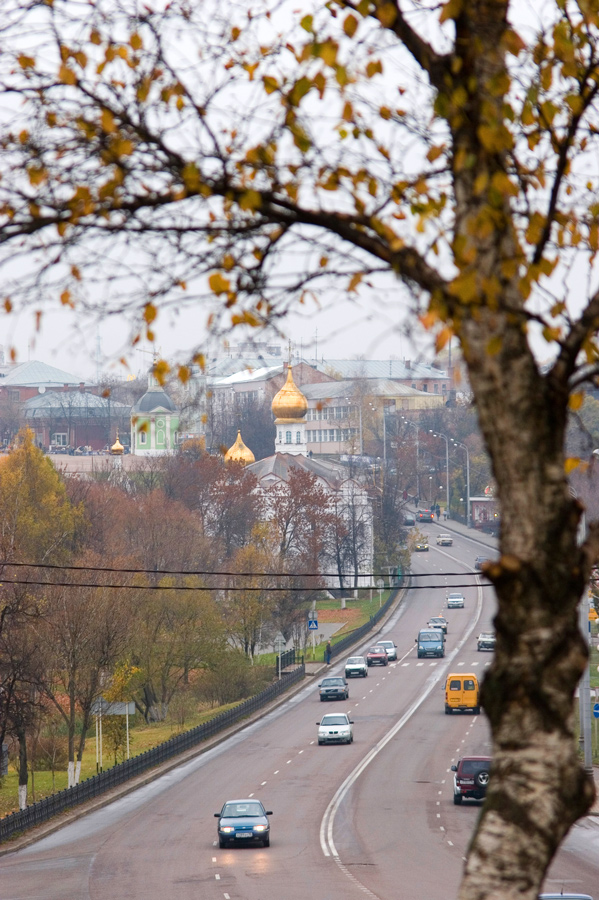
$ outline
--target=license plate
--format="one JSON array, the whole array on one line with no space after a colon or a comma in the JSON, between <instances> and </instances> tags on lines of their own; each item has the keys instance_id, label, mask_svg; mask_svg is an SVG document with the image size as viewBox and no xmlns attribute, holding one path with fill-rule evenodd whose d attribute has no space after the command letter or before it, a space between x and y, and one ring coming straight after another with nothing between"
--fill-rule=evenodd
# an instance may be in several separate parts
<instances>
[{"instance_id":1,"label":"license plate","mask_svg":"<svg viewBox=\"0 0 599 900\"><path fill-rule=\"evenodd\" d=\"M250 832L240 832L242 833L237 833L236 836L238 838L252 838L254 833Z\"/></svg>"}]
</instances>

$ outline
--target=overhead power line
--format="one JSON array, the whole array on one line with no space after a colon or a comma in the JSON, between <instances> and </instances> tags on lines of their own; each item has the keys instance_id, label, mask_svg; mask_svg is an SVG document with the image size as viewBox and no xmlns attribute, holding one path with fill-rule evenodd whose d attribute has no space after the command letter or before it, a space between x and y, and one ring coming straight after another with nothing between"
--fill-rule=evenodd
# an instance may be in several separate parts
<instances>
[{"instance_id":1,"label":"overhead power line","mask_svg":"<svg viewBox=\"0 0 599 900\"><path fill-rule=\"evenodd\" d=\"M320 572L315 573L305 572L247 572L225 571L152 569L117 567L82 566L36 563L0 561L0 568L6 567L55 570L59 571L92 572L118 574L147 575L153 576L160 575L193 576L212 577L221 576L244 577L303 578L339 578L339 572L326 573ZM410 578L457 577L463 577L465 572L437 572L433 573L410 573ZM389 571L360 573L360 577L373 578L385 578L389 576ZM481 571L478 576L486 577Z\"/></svg>"}]
</instances>

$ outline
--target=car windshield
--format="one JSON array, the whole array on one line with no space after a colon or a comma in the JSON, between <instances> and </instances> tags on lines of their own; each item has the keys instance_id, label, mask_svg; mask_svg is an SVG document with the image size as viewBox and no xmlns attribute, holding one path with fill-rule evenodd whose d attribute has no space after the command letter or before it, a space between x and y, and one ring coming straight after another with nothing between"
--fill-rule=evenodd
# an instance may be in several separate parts
<instances>
[{"instance_id":1,"label":"car windshield","mask_svg":"<svg viewBox=\"0 0 599 900\"><path fill-rule=\"evenodd\" d=\"M448 598L449 599L463 599L463 595L459 593L449 593Z\"/></svg>"},{"instance_id":2,"label":"car windshield","mask_svg":"<svg viewBox=\"0 0 599 900\"><path fill-rule=\"evenodd\" d=\"M334 686L343 685L344 683L343 679L339 677L330 677L332 678L327 678L322 681L322 686Z\"/></svg>"},{"instance_id":3,"label":"car windshield","mask_svg":"<svg viewBox=\"0 0 599 900\"><path fill-rule=\"evenodd\" d=\"M442 624L443 620L439 618L435 617L434 617L430 619L430 623L435 624Z\"/></svg>"},{"instance_id":4,"label":"car windshield","mask_svg":"<svg viewBox=\"0 0 599 900\"><path fill-rule=\"evenodd\" d=\"M322 718L321 725L325 726L338 725L347 725L348 723L347 717L344 715L329 715Z\"/></svg>"},{"instance_id":5,"label":"car windshield","mask_svg":"<svg viewBox=\"0 0 599 900\"><path fill-rule=\"evenodd\" d=\"M259 802L247 802L243 803L227 803L224 807L221 816L227 818L250 817L259 817L264 815L264 810Z\"/></svg>"},{"instance_id":6,"label":"car windshield","mask_svg":"<svg viewBox=\"0 0 599 900\"><path fill-rule=\"evenodd\" d=\"M420 637L420 642L432 642L430 641L439 642L440 638L439 632L430 631L432 632L421 632Z\"/></svg>"},{"instance_id":7,"label":"car windshield","mask_svg":"<svg viewBox=\"0 0 599 900\"><path fill-rule=\"evenodd\" d=\"M489 769L490 764L490 760L465 760L462 765L462 773L466 775L474 775L481 771L485 771Z\"/></svg>"},{"instance_id":8,"label":"car windshield","mask_svg":"<svg viewBox=\"0 0 599 900\"><path fill-rule=\"evenodd\" d=\"M493 640L494 638L494 634L490 633L481 633L480 635L480 639L487 640Z\"/></svg>"},{"instance_id":9,"label":"car windshield","mask_svg":"<svg viewBox=\"0 0 599 900\"><path fill-rule=\"evenodd\" d=\"M385 648L387 647L391 648L394 646L392 641L383 641L380 646Z\"/></svg>"},{"instance_id":10,"label":"car windshield","mask_svg":"<svg viewBox=\"0 0 599 900\"><path fill-rule=\"evenodd\" d=\"M362 657L354 657L356 658L351 658L347 660L347 665L359 665L363 664L364 661Z\"/></svg>"},{"instance_id":11,"label":"car windshield","mask_svg":"<svg viewBox=\"0 0 599 900\"><path fill-rule=\"evenodd\" d=\"M370 649L369 653L374 654L382 654L385 652L383 647L376 647Z\"/></svg>"}]
</instances>

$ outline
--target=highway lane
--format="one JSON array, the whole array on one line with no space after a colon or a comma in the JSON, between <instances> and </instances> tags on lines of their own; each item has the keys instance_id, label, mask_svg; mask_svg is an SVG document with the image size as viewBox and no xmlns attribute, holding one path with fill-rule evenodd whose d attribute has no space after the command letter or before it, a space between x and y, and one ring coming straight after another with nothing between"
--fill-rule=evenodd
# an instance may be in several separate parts
<instances>
[{"instance_id":1,"label":"highway lane","mask_svg":"<svg viewBox=\"0 0 599 900\"><path fill-rule=\"evenodd\" d=\"M414 570L435 573L435 587L412 591L385 628L385 636L396 639L400 658L396 665L371 670L368 678L351 681L349 703L319 703L316 684L305 689L284 705L214 749L131 795L24 850L0 860L3 897L15 900L113 898L201 900L272 900L304 898L307 892L335 900L372 896L384 899L452 897L456 894L465 849L477 812L476 805L452 806L450 766L460 752L486 752L488 733L483 717L443 715L442 675L449 661L415 659L414 636L430 615L442 612L446 585L461 580L474 584L473 573L447 580L442 571L457 571L453 556L472 562L472 542L456 537L454 547L414 556ZM256 795L273 811L271 848L220 850L216 845L216 821L212 815L228 798ZM492 617L492 592L485 588L479 621L474 628L479 593L475 586L464 589L467 609L449 611L448 654L456 653L450 666L473 665L482 673L490 655L475 652L474 638ZM316 722L326 710L349 709L355 720L355 743L346 747L317 747ZM354 771L381 744L380 749L340 799L330 829L336 856L322 834L321 822L331 823L331 805ZM331 671L342 671L342 660Z\"/></svg>"}]
</instances>

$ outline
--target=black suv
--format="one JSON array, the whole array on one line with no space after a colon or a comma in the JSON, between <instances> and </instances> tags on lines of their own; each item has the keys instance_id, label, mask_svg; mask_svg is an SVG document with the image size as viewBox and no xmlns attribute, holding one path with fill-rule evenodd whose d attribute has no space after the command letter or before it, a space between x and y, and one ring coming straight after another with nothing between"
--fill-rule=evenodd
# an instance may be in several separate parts
<instances>
[{"instance_id":1,"label":"black suv","mask_svg":"<svg viewBox=\"0 0 599 900\"><path fill-rule=\"evenodd\" d=\"M455 772L454 779L454 805L460 805L464 798L482 800L486 795L492 758L480 756L460 758L457 765L452 765L451 770Z\"/></svg>"}]
</instances>

